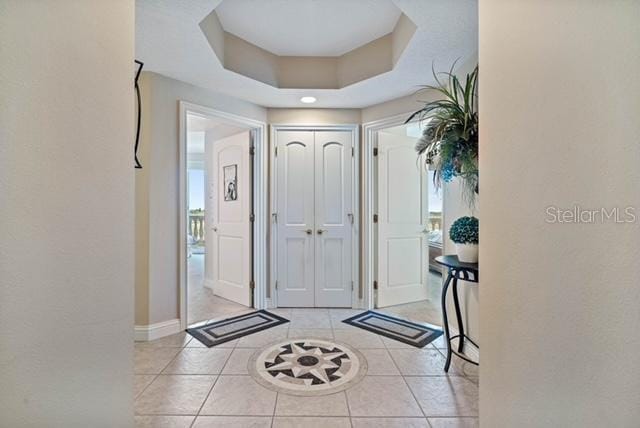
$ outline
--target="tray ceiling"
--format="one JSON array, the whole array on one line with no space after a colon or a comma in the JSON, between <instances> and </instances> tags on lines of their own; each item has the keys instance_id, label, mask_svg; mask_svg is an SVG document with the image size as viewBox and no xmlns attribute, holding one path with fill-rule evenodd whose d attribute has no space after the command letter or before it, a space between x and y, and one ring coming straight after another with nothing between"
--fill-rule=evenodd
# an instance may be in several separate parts
<instances>
[{"instance_id":1,"label":"tray ceiling","mask_svg":"<svg viewBox=\"0 0 640 428\"><path fill-rule=\"evenodd\" d=\"M268 107L301 107L300 96L313 95L319 100L313 107L346 108L360 108L410 94L421 85L432 83L430 70L433 63L440 70L447 69L454 60L459 59L462 65L477 58L477 0L321 0L196 0L177 2L173 0L136 0L136 57L145 63L145 69ZM410 37L404 37L406 44L400 49L385 51L383 44L394 45L390 37L403 17L415 27ZM358 55L365 51L362 47L372 43L380 43L369 50L382 57L377 60L359 60ZM249 48L249 55L238 54L224 43L225 39ZM284 58L288 65L264 67L274 58ZM354 56L353 67L340 65L340 58ZM323 28L332 36L319 36ZM357 68L363 62L373 66ZM386 64L386 54L391 56L390 64ZM212 24L211 20L218 20L219 28ZM320 59L320 65L314 65L314 59ZM331 73L333 80L325 78Z\"/></svg>"},{"instance_id":2,"label":"tray ceiling","mask_svg":"<svg viewBox=\"0 0 640 428\"><path fill-rule=\"evenodd\" d=\"M371 41L392 32L401 12L390 0L321 0L270 0L266 1L244 0L225 0L215 9L224 30L261 48L280 56L339 56Z\"/></svg>"}]
</instances>

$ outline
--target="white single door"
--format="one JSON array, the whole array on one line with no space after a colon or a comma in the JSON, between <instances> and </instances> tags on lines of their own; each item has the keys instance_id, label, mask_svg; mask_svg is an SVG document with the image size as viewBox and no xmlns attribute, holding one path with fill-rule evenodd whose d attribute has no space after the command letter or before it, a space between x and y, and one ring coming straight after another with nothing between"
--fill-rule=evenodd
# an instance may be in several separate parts
<instances>
[{"instance_id":1,"label":"white single door","mask_svg":"<svg viewBox=\"0 0 640 428\"><path fill-rule=\"evenodd\" d=\"M412 302L427 299L427 266L428 262L427 223L428 209L427 204L426 173L423 161L418 159L414 148L416 140L400 135L378 132L378 221L377 225L378 273L377 279L378 285L377 306L382 307Z\"/></svg>"},{"instance_id":2,"label":"white single door","mask_svg":"<svg viewBox=\"0 0 640 428\"><path fill-rule=\"evenodd\" d=\"M277 255L277 283L278 307L314 307L314 242L315 237L314 222L314 133L310 131L277 131L277 145L276 165L277 171Z\"/></svg>"},{"instance_id":3,"label":"white single door","mask_svg":"<svg viewBox=\"0 0 640 428\"><path fill-rule=\"evenodd\" d=\"M247 306L251 306L251 223L250 219L251 209L250 135L248 131L216 141L213 145L212 155L213 157L210 189L213 189L213 211L211 228L212 246L212 254L207 254L213 261L214 294L227 299Z\"/></svg>"},{"instance_id":4,"label":"white single door","mask_svg":"<svg viewBox=\"0 0 640 428\"><path fill-rule=\"evenodd\" d=\"M352 307L352 234L353 230L352 197L352 134L348 131L317 131L315 135L315 250L315 307Z\"/></svg>"}]
</instances>

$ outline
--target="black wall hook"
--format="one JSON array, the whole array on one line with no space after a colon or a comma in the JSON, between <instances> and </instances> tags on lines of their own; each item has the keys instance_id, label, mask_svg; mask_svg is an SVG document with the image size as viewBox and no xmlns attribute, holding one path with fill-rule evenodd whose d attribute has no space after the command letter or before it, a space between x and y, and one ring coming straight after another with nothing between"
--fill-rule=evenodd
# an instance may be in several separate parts
<instances>
[{"instance_id":1,"label":"black wall hook","mask_svg":"<svg viewBox=\"0 0 640 428\"><path fill-rule=\"evenodd\" d=\"M141 125L141 97L138 82L139 77L141 72L144 65L141 61L135 60L135 62L138 66L135 77L135 87L137 102L137 124L135 141L134 150L134 160L136 169L142 169L142 166L139 161L137 156L139 141Z\"/></svg>"}]
</instances>

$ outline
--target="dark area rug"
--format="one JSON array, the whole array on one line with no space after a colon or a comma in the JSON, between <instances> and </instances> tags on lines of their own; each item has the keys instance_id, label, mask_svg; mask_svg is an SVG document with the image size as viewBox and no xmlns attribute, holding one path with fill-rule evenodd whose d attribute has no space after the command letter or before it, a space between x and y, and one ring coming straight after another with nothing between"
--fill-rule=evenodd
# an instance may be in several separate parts
<instances>
[{"instance_id":1,"label":"dark area rug","mask_svg":"<svg viewBox=\"0 0 640 428\"><path fill-rule=\"evenodd\" d=\"M442 330L430 328L426 326L397 318L373 311L367 311L344 320L342 322L398 341L406 344L421 348L425 346L443 334Z\"/></svg>"},{"instance_id":2,"label":"dark area rug","mask_svg":"<svg viewBox=\"0 0 640 428\"><path fill-rule=\"evenodd\" d=\"M283 324L289 322L289 320L264 310L257 311L210 323L205 325L187 329L186 331L192 336L208 347L212 347L217 345Z\"/></svg>"}]
</instances>

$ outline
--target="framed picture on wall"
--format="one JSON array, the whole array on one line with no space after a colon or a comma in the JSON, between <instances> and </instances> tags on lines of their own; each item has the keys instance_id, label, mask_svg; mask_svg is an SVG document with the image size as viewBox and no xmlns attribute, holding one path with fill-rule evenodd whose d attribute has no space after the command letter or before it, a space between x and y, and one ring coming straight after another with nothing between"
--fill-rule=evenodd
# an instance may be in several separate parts
<instances>
[{"instance_id":1,"label":"framed picture on wall","mask_svg":"<svg viewBox=\"0 0 640 428\"><path fill-rule=\"evenodd\" d=\"M236 201L238 196L237 191L237 164L233 165L223 166L224 182L224 201Z\"/></svg>"}]
</instances>

